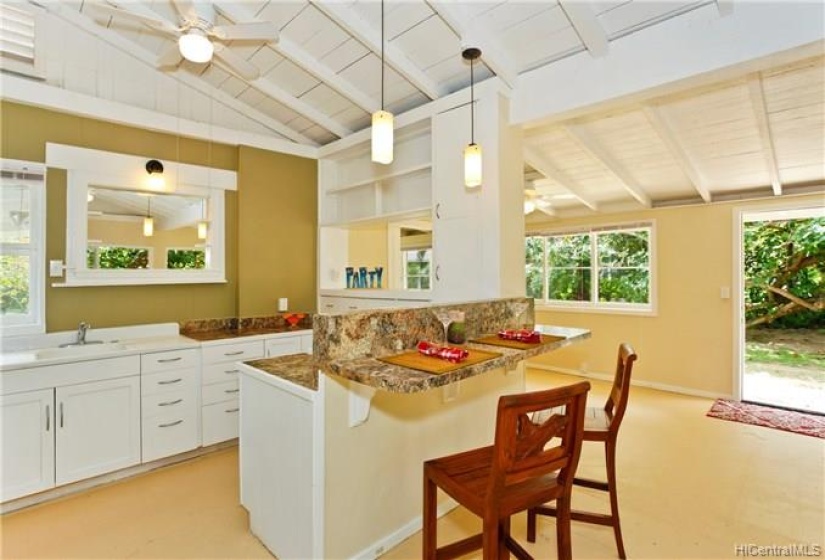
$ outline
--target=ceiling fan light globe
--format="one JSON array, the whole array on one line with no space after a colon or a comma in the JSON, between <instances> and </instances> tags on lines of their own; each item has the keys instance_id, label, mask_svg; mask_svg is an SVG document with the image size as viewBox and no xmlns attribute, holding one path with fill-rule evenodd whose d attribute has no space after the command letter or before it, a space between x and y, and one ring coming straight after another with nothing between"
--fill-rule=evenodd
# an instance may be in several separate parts
<instances>
[{"instance_id":1,"label":"ceiling fan light globe","mask_svg":"<svg viewBox=\"0 0 825 560\"><path fill-rule=\"evenodd\" d=\"M214 46L204 33L198 29L190 29L188 32L180 37L178 43L180 52L183 57L191 62L200 63L205 63L211 60L214 50Z\"/></svg>"},{"instance_id":2,"label":"ceiling fan light globe","mask_svg":"<svg viewBox=\"0 0 825 560\"><path fill-rule=\"evenodd\" d=\"M527 200L525 201L524 202L524 214L529 214L536 210L536 205L533 201Z\"/></svg>"}]
</instances>

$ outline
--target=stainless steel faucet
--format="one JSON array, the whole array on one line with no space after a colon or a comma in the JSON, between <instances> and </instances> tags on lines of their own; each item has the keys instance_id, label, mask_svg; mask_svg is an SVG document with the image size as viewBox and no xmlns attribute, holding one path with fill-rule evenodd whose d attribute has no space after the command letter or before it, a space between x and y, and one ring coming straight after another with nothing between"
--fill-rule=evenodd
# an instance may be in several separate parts
<instances>
[{"instance_id":1,"label":"stainless steel faucet","mask_svg":"<svg viewBox=\"0 0 825 560\"><path fill-rule=\"evenodd\" d=\"M86 336L87 330L92 326L86 322L80 322L77 333L77 339L76 344L81 345L86 345Z\"/></svg>"}]
</instances>

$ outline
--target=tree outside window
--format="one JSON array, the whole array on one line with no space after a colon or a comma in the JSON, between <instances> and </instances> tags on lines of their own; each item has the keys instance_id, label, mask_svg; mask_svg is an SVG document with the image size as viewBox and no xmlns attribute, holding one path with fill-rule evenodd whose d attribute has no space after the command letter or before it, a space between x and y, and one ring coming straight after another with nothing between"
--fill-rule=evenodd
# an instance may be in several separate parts
<instances>
[{"instance_id":1,"label":"tree outside window","mask_svg":"<svg viewBox=\"0 0 825 560\"><path fill-rule=\"evenodd\" d=\"M404 288L412 290L418 289L423 290L428 290L431 286L430 276L431 272L431 249L423 249L421 250L411 250L403 251L404 275Z\"/></svg>"},{"instance_id":2,"label":"tree outside window","mask_svg":"<svg viewBox=\"0 0 825 560\"><path fill-rule=\"evenodd\" d=\"M525 243L526 295L545 303L587 308L632 308L648 310L652 308L651 293L652 278L651 267L651 244L652 226L626 228L602 228L598 230L527 237Z\"/></svg>"}]
</instances>

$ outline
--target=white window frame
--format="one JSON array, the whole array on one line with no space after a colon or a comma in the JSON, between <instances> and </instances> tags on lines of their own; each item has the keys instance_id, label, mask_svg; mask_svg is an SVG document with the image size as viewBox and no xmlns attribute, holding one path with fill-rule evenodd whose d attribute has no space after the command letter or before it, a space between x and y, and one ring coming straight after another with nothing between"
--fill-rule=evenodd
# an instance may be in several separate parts
<instances>
[{"instance_id":1,"label":"white window frame","mask_svg":"<svg viewBox=\"0 0 825 560\"><path fill-rule=\"evenodd\" d=\"M428 248L424 249L406 249L401 251L401 255L403 274L402 272L403 285L403 289L413 291L426 291L432 289L432 271L433 267L432 248ZM410 288L408 285L408 281L409 277L407 273L407 254L410 252L418 252L421 251L429 252L430 275L417 275L416 278L422 278L429 277L430 288Z\"/></svg>"},{"instance_id":2,"label":"white window frame","mask_svg":"<svg viewBox=\"0 0 825 560\"><path fill-rule=\"evenodd\" d=\"M3 15L7 17L0 17L0 33L9 37L16 37L19 47L16 44L14 50L7 50L0 47L0 66L4 70L39 79L46 79L45 48L45 43L42 38L43 20L46 16L43 10L30 4L17 3L13 5L2 2L1 10L14 13L19 16L22 23L17 24L14 17L8 17L9 13ZM23 30L30 25L32 29L30 36ZM31 46L24 44L28 38L31 42ZM20 9L23 5L28 9ZM31 15L30 22L26 21ZM9 41L10 45L15 41Z\"/></svg>"},{"instance_id":3,"label":"white window frame","mask_svg":"<svg viewBox=\"0 0 825 560\"><path fill-rule=\"evenodd\" d=\"M542 288L543 298L535 301L535 309L607 314L621 314L641 316L656 316L658 299L657 276L656 220L646 220L641 222L618 223L572 229L546 230L526 233L526 237L546 237L570 235L589 235L591 247L591 272L590 301L568 301L548 299L547 263L546 244L542 255L543 273ZM645 304L614 302L602 302L598 300L599 261L597 247L597 234L614 233L637 230L649 229L649 302Z\"/></svg>"},{"instance_id":4,"label":"white window frame","mask_svg":"<svg viewBox=\"0 0 825 560\"><path fill-rule=\"evenodd\" d=\"M0 333L5 336L45 333L45 233L46 215L45 194L46 168L42 164L2 158L0 165L3 171L23 172L42 175L43 179L39 184L33 183L29 186L30 198L30 240L29 244L13 243L0 243L0 255L29 255L29 313L25 315L0 316Z\"/></svg>"}]
</instances>

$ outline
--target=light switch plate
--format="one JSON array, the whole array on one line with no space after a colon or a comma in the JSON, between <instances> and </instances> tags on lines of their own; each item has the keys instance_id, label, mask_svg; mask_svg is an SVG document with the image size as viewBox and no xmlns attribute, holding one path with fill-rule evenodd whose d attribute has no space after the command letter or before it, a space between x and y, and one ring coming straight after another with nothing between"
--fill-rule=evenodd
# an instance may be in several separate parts
<instances>
[{"instance_id":1,"label":"light switch plate","mask_svg":"<svg viewBox=\"0 0 825 560\"><path fill-rule=\"evenodd\" d=\"M50 277L63 277L63 269L64 269L62 260L49 260L49 273Z\"/></svg>"}]
</instances>

